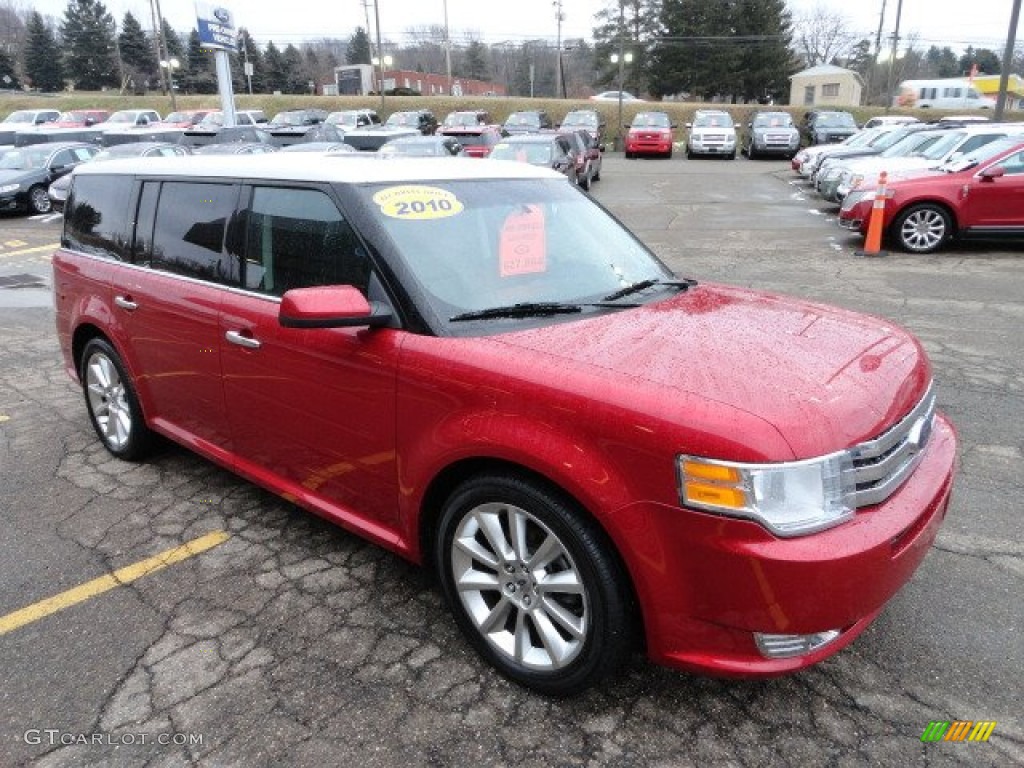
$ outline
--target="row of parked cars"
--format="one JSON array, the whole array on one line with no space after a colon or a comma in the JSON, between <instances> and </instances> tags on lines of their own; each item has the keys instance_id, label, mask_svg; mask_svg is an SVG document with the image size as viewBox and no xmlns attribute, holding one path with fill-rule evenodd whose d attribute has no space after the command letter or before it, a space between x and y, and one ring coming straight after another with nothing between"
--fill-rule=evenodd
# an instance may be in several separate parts
<instances>
[{"instance_id":1,"label":"row of parked cars","mask_svg":"<svg viewBox=\"0 0 1024 768\"><path fill-rule=\"evenodd\" d=\"M466 156L516 160L554 168L585 190L601 177L604 125L597 110L578 110L567 115L560 125L554 125L542 111L514 113L503 126L492 122L487 112L478 110L453 112L440 124L428 110L399 111L382 123L374 110L361 109L332 112L307 108L279 113L269 120L259 111L236 112L236 126L225 126L222 113L214 110L180 111L164 118L150 110L122 110L111 115L98 110L81 110L71 113L24 110L11 114L0 127L0 210L44 213L62 208L70 186L70 172L82 162L118 157L193 154L259 154L269 152L337 152L378 151L385 156Z\"/></svg>"},{"instance_id":2,"label":"row of parked cars","mask_svg":"<svg viewBox=\"0 0 1024 768\"><path fill-rule=\"evenodd\" d=\"M840 206L839 226L867 235L876 198L883 203L881 227L885 238L905 251L931 254L953 239L1024 237L1024 123L993 123L952 118L929 124L894 120L860 131L839 143L805 148L792 159L793 170L807 181L824 200Z\"/></svg>"},{"instance_id":3,"label":"row of parked cars","mask_svg":"<svg viewBox=\"0 0 1024 768\"><path fill-rule=\"evenodd\" d=\"M772 156L791 158L800 148L801 136L789 113L780 111L760 111L753 114L744 129L736 124L728 111L717 109L698 109L692 121L685 124L687 131L684 143L687 160L703 156L735 159L738 151L752 158ZM674 129L678 127L664 111L641 111L636 114L625 135L624 150L627 160L644 154L671 158L675 147Z\"/></svg>"}]
</instances>

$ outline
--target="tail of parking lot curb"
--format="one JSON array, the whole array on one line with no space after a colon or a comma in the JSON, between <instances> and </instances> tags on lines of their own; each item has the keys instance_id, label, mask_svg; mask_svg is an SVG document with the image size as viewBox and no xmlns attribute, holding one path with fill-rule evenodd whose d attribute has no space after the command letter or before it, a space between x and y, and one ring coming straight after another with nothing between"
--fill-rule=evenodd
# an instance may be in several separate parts
<instances>
[{"instance_id":1,"label":"tail of parking lot curb","mask_svg":"<svg viewBox=\"0 0 1024 768\"><path fill-rule=\"evenodd\" d=\"M859 256L885 256L886 252L881 250L881 244L886 196L887 172L881 171L879 178L874 201L869 220L868 229L865 239L864 248L855 252Z\"/></svg>"}]
</instances>

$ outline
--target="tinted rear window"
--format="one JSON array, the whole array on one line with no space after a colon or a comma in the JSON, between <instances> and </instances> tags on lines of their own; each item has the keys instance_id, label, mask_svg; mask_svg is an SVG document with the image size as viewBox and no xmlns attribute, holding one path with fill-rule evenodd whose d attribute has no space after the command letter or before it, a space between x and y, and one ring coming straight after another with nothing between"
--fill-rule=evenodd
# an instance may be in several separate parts
<instances>
[{"instance_id":1,"label":"tinted rear window","mask_svg":"<svg viewBox=\"0 0 1024 768\"><path fill-rule=\"evenodd\" d=\"M122 176L85 175L74 178L72 191L68 201L62 246L98 256L120 260L128 260L131 237L131 212L129 208L132 186L130 179Z\"/></svg>"}]
</instances>

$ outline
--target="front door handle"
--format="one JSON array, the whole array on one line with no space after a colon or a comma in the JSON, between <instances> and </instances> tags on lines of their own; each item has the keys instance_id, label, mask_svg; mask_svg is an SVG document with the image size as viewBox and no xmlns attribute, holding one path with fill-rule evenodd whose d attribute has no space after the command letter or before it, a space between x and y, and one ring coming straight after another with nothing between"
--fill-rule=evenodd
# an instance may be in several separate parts
<instances>
[{"instance_id":1,"label":"front door handle","mask_svg":"<svg viewBox=\"0 0 1024 768\"><path fill-rule=\"evenodd\" d=\"M115 296L114 301L117 306L130 311L136 310L138 308L138 304L129 298L124 296Z\"/></svg>"},{"instance_id":2,"label":"front door handle","mask_svg":"<svg viewBox=\"0 0 1024 768\"><path fill-rule=\"evenodd\" d=\"M226 340L231 343L249 349L257 349L261 347L261 343L256 339L237 331L226 331L225 336Z\"/></svg>"}]
</instances>

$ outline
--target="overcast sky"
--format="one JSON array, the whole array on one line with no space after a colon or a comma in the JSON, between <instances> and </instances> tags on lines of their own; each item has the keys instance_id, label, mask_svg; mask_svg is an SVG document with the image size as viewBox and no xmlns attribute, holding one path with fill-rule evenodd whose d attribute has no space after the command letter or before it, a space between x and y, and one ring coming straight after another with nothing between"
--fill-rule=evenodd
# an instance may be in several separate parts
<instances>
[{"instance_id":1,"label":"overcast sky","mask_svg":"<svg viewBox=\"0 0 1024 768\"><path fill-rule=\"evenodd\" d=\"M920 48L934 44L960 50L971 44L1003 52L1013 0L903 0L899 36L917 35ZM234 12L238 26L246 26L259 44L271 39L280 46L310 37L349 37L357 26L367 26L363 0L226 0L223 4ZM468 32L489 43L539 38L555 40L557 33L555 7L551 0L447 0L448 23L453 40L462 41ZM445 0L379 0L382 38L398 43L405 42L407 29L416 25L443 24ZM822 6L846 17L852 29L874 40L884 0L788 0L795 13ZM562 38L591 37L596 12L615 0L562 0ZM194 0L160 0L162 13L176 29L190 29L196 25ZM125 11L131 11L147 30L151 25L150 0L107 0L104 4L120 23ZM61 19L68 0L28 0L27 6ZM886 0L884 35L892 35L898 0ZM368 16L373 27L372 0Z\"/></svg>"}]
</instances>

